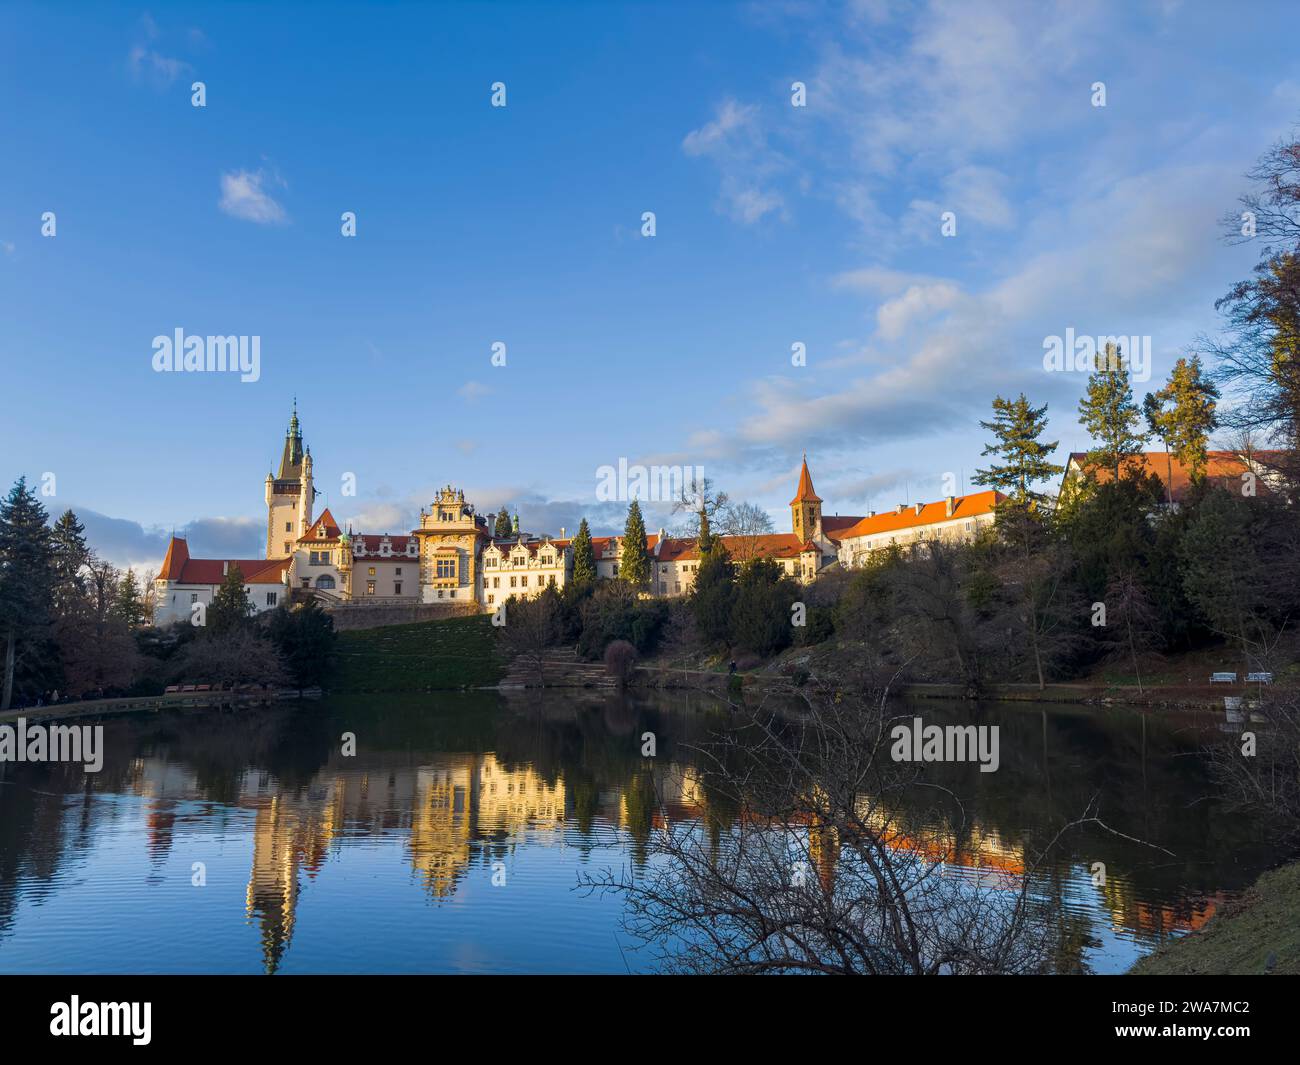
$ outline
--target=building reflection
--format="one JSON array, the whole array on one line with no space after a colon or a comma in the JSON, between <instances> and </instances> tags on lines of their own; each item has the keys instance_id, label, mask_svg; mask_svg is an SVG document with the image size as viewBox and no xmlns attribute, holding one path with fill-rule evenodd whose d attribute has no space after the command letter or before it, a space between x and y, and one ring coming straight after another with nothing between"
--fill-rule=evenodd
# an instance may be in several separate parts
<instances>
[{"instance_id":1,"label":"building reflection","mask_svg":"<svg viewBox=\"0 0 1300 1065\"><path fill-rule=\"evenodd\" d=\"M292 942L303 885L318 875L330 857L351 842L399 840L412 874L433 901L449 900L469 873L518 843L562 845L565 829L578 821L574 806L581 792L585 822L626 833L642 844L653 830L692 822L715 832L737 820L715 804L696 768L643 758L621 766L621 780L567 789L563 771L549 778L531 765L506 762L493 753L380 753L347 758L335 755L302 786L289 789L267 770L247 769L233 783L233 801L209 802L202 782L189 767L165 757L134 759L128 774L127 789L147 800L145 813L149 859L156 865L166 858L178 833L210 828L212 814L248 819L253 848L244 913L258 931L264 971L277 972ZM1027 865L1024 848L975 821L960 836L924 826L905 825L905 817L870 802L859 811L861 822L882 836L890 848L942 866L943 875L967 876L989 887L1019 889ZM1137 884L1114 876L1094 894L1120 934L1159 938L1201 927L1214 911L1217 900L1166 908L1141 901ZM801 827L809 865L825 891L833 891L845 841L836 827L807 817ZM1069 890L1076 895L1087 877L1072 876Z\"/></svg>"}]
</instances>

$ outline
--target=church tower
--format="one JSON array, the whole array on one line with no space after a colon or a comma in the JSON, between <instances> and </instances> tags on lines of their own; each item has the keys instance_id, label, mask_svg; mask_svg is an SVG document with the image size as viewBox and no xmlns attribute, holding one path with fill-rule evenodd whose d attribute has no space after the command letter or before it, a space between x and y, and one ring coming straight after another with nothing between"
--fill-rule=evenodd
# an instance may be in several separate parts
<instances>
[{"instance_id":1,"label":"church tower","mask_svg":"<svg viewBox=\"0 0 1300 1065\"><path fill-rule=\"evenodd\" d=\"M311 527L315 493L310 451L304 449L295 400L291 418L286 435L278 474L268 473L265 482L265 496L268 512L266 558L285 558L293 552L295 542Z\"/></svg>"},{"instance_id":2,"label":"church tower","mask_svg":"<svg viewBox=\"0 0 1300 1065\"><path fill-rule=\"evenodd\" d=\"M791 501L792 529L801 542L818 539L822 536L821 505L823 500L815 494L805 453L795 498Z\"/></svg>"}]
</instances>

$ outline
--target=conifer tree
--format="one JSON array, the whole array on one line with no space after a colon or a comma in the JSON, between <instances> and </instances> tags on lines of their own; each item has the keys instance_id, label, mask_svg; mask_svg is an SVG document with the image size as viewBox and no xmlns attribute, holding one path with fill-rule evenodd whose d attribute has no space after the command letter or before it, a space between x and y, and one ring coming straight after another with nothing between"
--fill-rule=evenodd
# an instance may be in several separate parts
<instances>
[{"instance_id":1,"label":"conifer tree","mask_svg":"<svg viewBox=\"0 0 1300 1065\"><path fill-rule=\"evenodd\" d=\"M5 500L0 503L0 651L3 655L3 680L0 689L0 711L7 710L11 704L16 673L27 649L41 640L48 632L51 603L56 575L46 511L21 476Z\"/></svg>"},{"instance_id":2,"label":"conifer tree","mask_svg":"<svg viewBox=\"0 0 1300 1065\"><path fill-rule=\"evenodd\" d=\"M1065 468L1052 462L1050 457L1058 446L1058 442L1045 443L1040 439L1045 430L1047 406L1033 407L1022 392L1015 401L997 397L993 402L994 417L992 421L981 421L981 426L994 434L996 441L983 447L982 456L995 455L995 461L989 468L977 470L973 479L975 484L987 486L1005 493L1019 504L1044 503L1049 497L1032 490L1031 485L1061 474Z\"/></svg>"},{"instance_id":3,"label":"conifer tree","mask_svg":"<svg viewBox=\"0 0 1300 1065\"><path fill-rule=\"evenodd\" d=\"M1140 432L1141 413L1134 402L1129 373L1122 351L1112 344L1107 344L1104 352L1094 357L1094 372L1090 375L1085 396L1079 403L1080 423L1099 444L1087 453L1090 465L1112 468L1116 480L1120 480L1123 464L1130 458L1142 452L1147 436Z\"/></svg>"},{"instance_id":4,"label":"conifer tree","mask_svg":"<svg viewBox=\"0 0 1300 1065\"><path fill-rule=\"evenodd\" d=\"M507 539L512 536L513 528L512 520L507 508L503 506L495 517L494 537L497 539Z\"/></svg>"},{"instance_id":5,"label":"conifer tree","mask_svg":"<svg viewBox=\"0 0 1300 1065\"><path fill-rule=\"evenodd\" d=\"M54 593L54 605L57 613L65 617L81 597L85 595L87 587L84 570L90 559L90 552L85 537L85 528L70 508L65 511L51 529L51 546L53 551L56 582Z\"/></svg>"},{"instance_id":6,"label":"conifer tree","mask_svg":"<svg viewBox=\"0 0 1300 1065\"><path fill-rule=\"evenodd\" d=\"M129 568L117 583L113 604L113 613L131 629L140 627L146 621L146 611L139 584L133 570Z\"/></svg>"},{"instance_id":7,"label":"conifer tree","mask_svg":"<svg viewBox=\"0 0 1300 1065\"><path fill-rule=\"evenodd\" d=\"M630 504L622 544L619 573L620 578L626 581L636 589L644 588L649 581L650 573L650 564L646 544L646 532L638 501L634 499Z\"/></svg>"},{"instance_id":8,"label":"conifer tree","mask_svg":"<svg viewBox=\"0 0 1300 1065\"><path fill-rule=\"evenodd\" d=\"M242 628L255 609L244 589L245 580L240 568L237 564L230 567L206 611L206 629L210 634L219 635L232 630Z\"/></svg>"},{"instance_id":9,"label":"conifer tree","mask_svg":"<svg viewBox=\"0 0 1300 1065\"><path fill-rule=\"evenodd\" d=\"M1168 432L1166 438L1175 456L1189 469L1192 479L1198 481L1204 477L1207 464L1208 438L1217 423L1217 403L1219 391L1216 385L1203 375L1199 357L1193 356L1191 360L1180 358L1175 365L1165 388L1160 393L1169 405Z\"/></svg>"},{"instance_id":10,"label":"conifer tree","mask_svg":"<svg viewBox=\"0 0 1300 1065\"><path fill-rule=\"evenodd\" d=\"M573 541L573 581L576 586L589 586L595 583L597 575L592 541L586 517L581 520L578 532Z\"/></svg>"}]
</instances>

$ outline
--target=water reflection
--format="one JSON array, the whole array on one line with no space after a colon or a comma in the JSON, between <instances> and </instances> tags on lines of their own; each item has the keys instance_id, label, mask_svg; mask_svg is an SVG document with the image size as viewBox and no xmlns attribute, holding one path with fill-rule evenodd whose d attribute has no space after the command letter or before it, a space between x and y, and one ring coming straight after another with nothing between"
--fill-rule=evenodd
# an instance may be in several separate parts
<instances>
[{"instance_id":1,"label":"water reflection","mask_svg":"<svg viewBox=\"0 0 1300 1065\"><path fill-rule=\"evenodd\" d=\"M343 700L253 712L108 720L104 771L94 777L65 766L0 765L0 971L287 971L622 970L629 965L617 932L617 907L582 899L572 889L581 866L646 862L654 828L708 816L717 832L737 816L699 774L696 747L730 718L717 702L679 697L503 700L491 694ZM973 765L929 767L935 781L963 797L968 817L959 839L919 811L889 811L891 845L986 885L1017 887L1028 859L1092 801L1115 834L1092 826L1067 835L1049 868L1047 889L1064 904L1057 964L1062 971L1120 970L1162 938L1196 928L1274 858L1249 820L1216 809L1186 721L1114 711L926 705L925 716L1002 725L1002 767L983 775ZM833 881L841 845L832 828L806 825L816 876ZM640 755L643 732L655 732L658 751L653 760ZM196 894L194 862L203 862L211 894ZM339 753L342 733L356 733L357 755ZM1096 862L1106 865L1105 883L1093 883ZM1165 851L1146 848L1125 836L1156 841ZM510 886L492 890L497 871ZM230 896L239 881L242 907Z\"/></svg>"}]
</instances>

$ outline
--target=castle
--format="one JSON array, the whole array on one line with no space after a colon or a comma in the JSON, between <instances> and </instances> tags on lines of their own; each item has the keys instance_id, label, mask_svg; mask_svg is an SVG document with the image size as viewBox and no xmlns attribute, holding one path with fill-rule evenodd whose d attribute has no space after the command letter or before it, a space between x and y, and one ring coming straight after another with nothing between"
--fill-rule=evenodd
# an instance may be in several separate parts
<instances>
[{"instance_id":1,"label":"castle","mask_svg":"<svg viewBox=\"0 0 1300 1065\"><path fill-rule=\"evenodd\" d=\"M304 443L295 403L284 441L278 473L267 472L263 489L267 511L265 559L192 559L185 539L172 536L155 583L155 625L190 619L197 603L209 604L232 566L240 568L250 602L260 612L310 593L326 607L360 603L391 605L439 604L469 610L493 610L508 599L535 596L548 586L562 589L573 577L572 538L521 532L517 516L510 536L498 537L461 491L448 484L420 514L419 527L403 535L343 532L328 508L313 517L316 495L311 451ZM734 560L768 558L801 583L811 581L829 567L860 565L873 551L928 538L967 539L992 521L1000 493L989 491L856 516L824 515L805 456L791 507L791 532L719 537ZM670 597L689 593L701 559L695 538L670 537L661 529L645 539L651 567L647 594ZM623 544L622 536L591 537L598 580L617 577Z\"/></svg>"}]
</instances>

